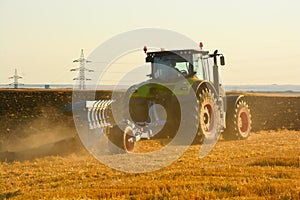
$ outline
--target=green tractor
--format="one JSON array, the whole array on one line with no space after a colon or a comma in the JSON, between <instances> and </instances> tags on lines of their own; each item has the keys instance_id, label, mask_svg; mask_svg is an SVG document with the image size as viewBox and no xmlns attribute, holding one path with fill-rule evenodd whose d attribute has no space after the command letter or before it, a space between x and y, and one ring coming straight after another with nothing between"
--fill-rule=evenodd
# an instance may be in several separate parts
<instances>
[{"instance_id":1,"label":"green tractor","mask_svg":"<svg viewBox=\"0 0 300 200\"><path fill-rule=\"evenodd\" d=\"M130 152L134 151L135 143L144 138L174 138L180 126L180 123L187 123L187 127L195 126L197 132L193 141L201 143L205 140L215 140L221 132L224 139L230 140L237 139L248 139L251 129L251 116L249 107L242 95L230 95L226 96L223 88L219 80L218 60L221 65L225 65L225 60L223 55L219 54L217 50L212 53L208 51L202 50L202 44L199 49L190 49L180 50L147 52L147 47L144 47L147 63L151 63L151 73L148 80L139 84L131 86L123 95L119 100L99 101L90 102L87 107L90 112L89 116L91 125L96 119L99 127L105 128L105 132L111 143L123 152ZM189 103L194 97L196 104ZM93 117L93 110L96 116Z\"/></svg>"}]
</instances>

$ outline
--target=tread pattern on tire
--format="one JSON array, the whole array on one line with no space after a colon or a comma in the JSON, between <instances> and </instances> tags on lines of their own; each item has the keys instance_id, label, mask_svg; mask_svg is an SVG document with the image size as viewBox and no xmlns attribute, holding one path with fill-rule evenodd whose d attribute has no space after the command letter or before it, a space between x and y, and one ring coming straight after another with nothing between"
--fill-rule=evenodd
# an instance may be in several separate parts
<instances>
[{"instance_id":1,"label":"tread pattern on tire","mask_svg":"<svg viewBox=\"0 0 300 200\"><path fill-rule=\"evenodd\" d=\"M229 120L226 128L224 131L223 136L225 140L243 140L247 139L250 135L251 131L251 127L252 123L250 109L248 105L245 100L242 100L238 101L234 108L234 110L233 115L229 115L231 119L226 118L228 119L225 120ZM247 132L241 132L238 122L239 115L241 111L245 111L244 112L247 116L247 122L248 124L247 128Z\"/></svg>"},{"instance_id":2,"label":"tread pattern on tire","mask_svg":"<svg viewBox=\"0 0 300 200\"><path fill-rule=\"evenodd\" d=\"M199 125L198 136L196 137L200 138L200 143L201 143L206 139L210 140L214 140L218 137L221 130L220 115L220 109L218 105L217 100L214 93L209 89L207 88L200 90L199 99L199 109L198 113L199 117ZM200 115L203 104L206 104L207 101L212 106L213 116L214 117L213 122L212 135L207 135L206 133L201 126L201 121L200 123L201 118Z\"/></svg>"}]
</instances>

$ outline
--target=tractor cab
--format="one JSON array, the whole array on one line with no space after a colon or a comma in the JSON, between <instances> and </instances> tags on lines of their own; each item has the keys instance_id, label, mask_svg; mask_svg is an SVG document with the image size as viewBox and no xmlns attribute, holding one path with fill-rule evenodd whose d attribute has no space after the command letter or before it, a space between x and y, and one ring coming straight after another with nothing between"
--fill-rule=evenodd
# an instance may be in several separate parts
<instances>
[{"instance_id":1,"label":"tractor cab","mask_svg":"<svg viewBox=\"0 0 300 200\"><path fill-rule=\"evenodd\" d=\"M186 78L196 78L199 80L208 80L213 83L214 82L214 73L215 71L213 67L217 65L215 57L220 54L211 54L210 55L208 51L189 49L187 50L161 51L153 52L147 52L146 62L151 62L151 73L149 76L154 79L167 80L172 80L177 78L178 73L170 73L170 68L175 70L175 72L179 72ZM225 64L223 58L221 58L221 65Z\"/></svg>"},{"instance_id":2,"label":"tractor cab","mask_svg":"<svg viewBox=\"0 0 300 200\"><path fill-rule=\"evenodd\" d=\"M217 57L220 56L220 64L225 66L225 60L223 54L218 54L217 49L212 55L208 51L192 49L180 50L165 51L165 50L154 52L147 52L147 48L144 46L144 50L147 54L146 58L146 62L151 62L151 73L149 76L153 79L155 79L166 82L176 82L176 80L183 76L192 84L196 81L201 80L205 80L213 84L216 89L217 93L219 93L219 75L218 68Z\"/></svg>"}]
</instances>

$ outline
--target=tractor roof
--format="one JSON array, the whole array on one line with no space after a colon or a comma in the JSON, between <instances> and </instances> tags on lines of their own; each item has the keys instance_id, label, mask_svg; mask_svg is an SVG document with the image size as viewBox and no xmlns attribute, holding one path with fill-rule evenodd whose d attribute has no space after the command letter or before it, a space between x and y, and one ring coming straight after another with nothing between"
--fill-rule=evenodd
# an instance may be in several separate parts
<instances>
[{"instance_id":1,"label":"tractor roof","mask_svg":"<svg viewBox=\"0 0 300 200\"><path fill-rule=\"evenodd\" d=\"M205 55L209 53L209 51L200 50L196 49L185 49L181 50L172 50L164 51L166 50L151 52L147 52L147 54L148 56L163 55L177 54L180 55L195 54L200 53Z\"/></svg>"}]
</instances>

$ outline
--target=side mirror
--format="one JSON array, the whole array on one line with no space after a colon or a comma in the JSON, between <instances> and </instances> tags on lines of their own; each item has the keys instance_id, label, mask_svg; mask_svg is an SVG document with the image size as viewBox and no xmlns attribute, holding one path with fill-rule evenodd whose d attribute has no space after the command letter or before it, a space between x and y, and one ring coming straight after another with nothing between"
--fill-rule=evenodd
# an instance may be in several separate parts
<instances>
[{"instance_id":1,"label":"side mirror","mask_svg":"<svg viewBox=\"0 0 300 200\"><path fill-rule=\"evenodd\" d=\"M223 67L225 64L225 58L222 54L220 57L220 63Z\"/></svg>"},{"instance_id":2,"label":"side mirror","mask_svg":"<svg viewBox=\"0 0 300 200\"><path fill-rule=\"evenodd\" d=\"M146 76L150 78L152 78L152 74L147 74Z\"/></svg>"}]
</instances>

